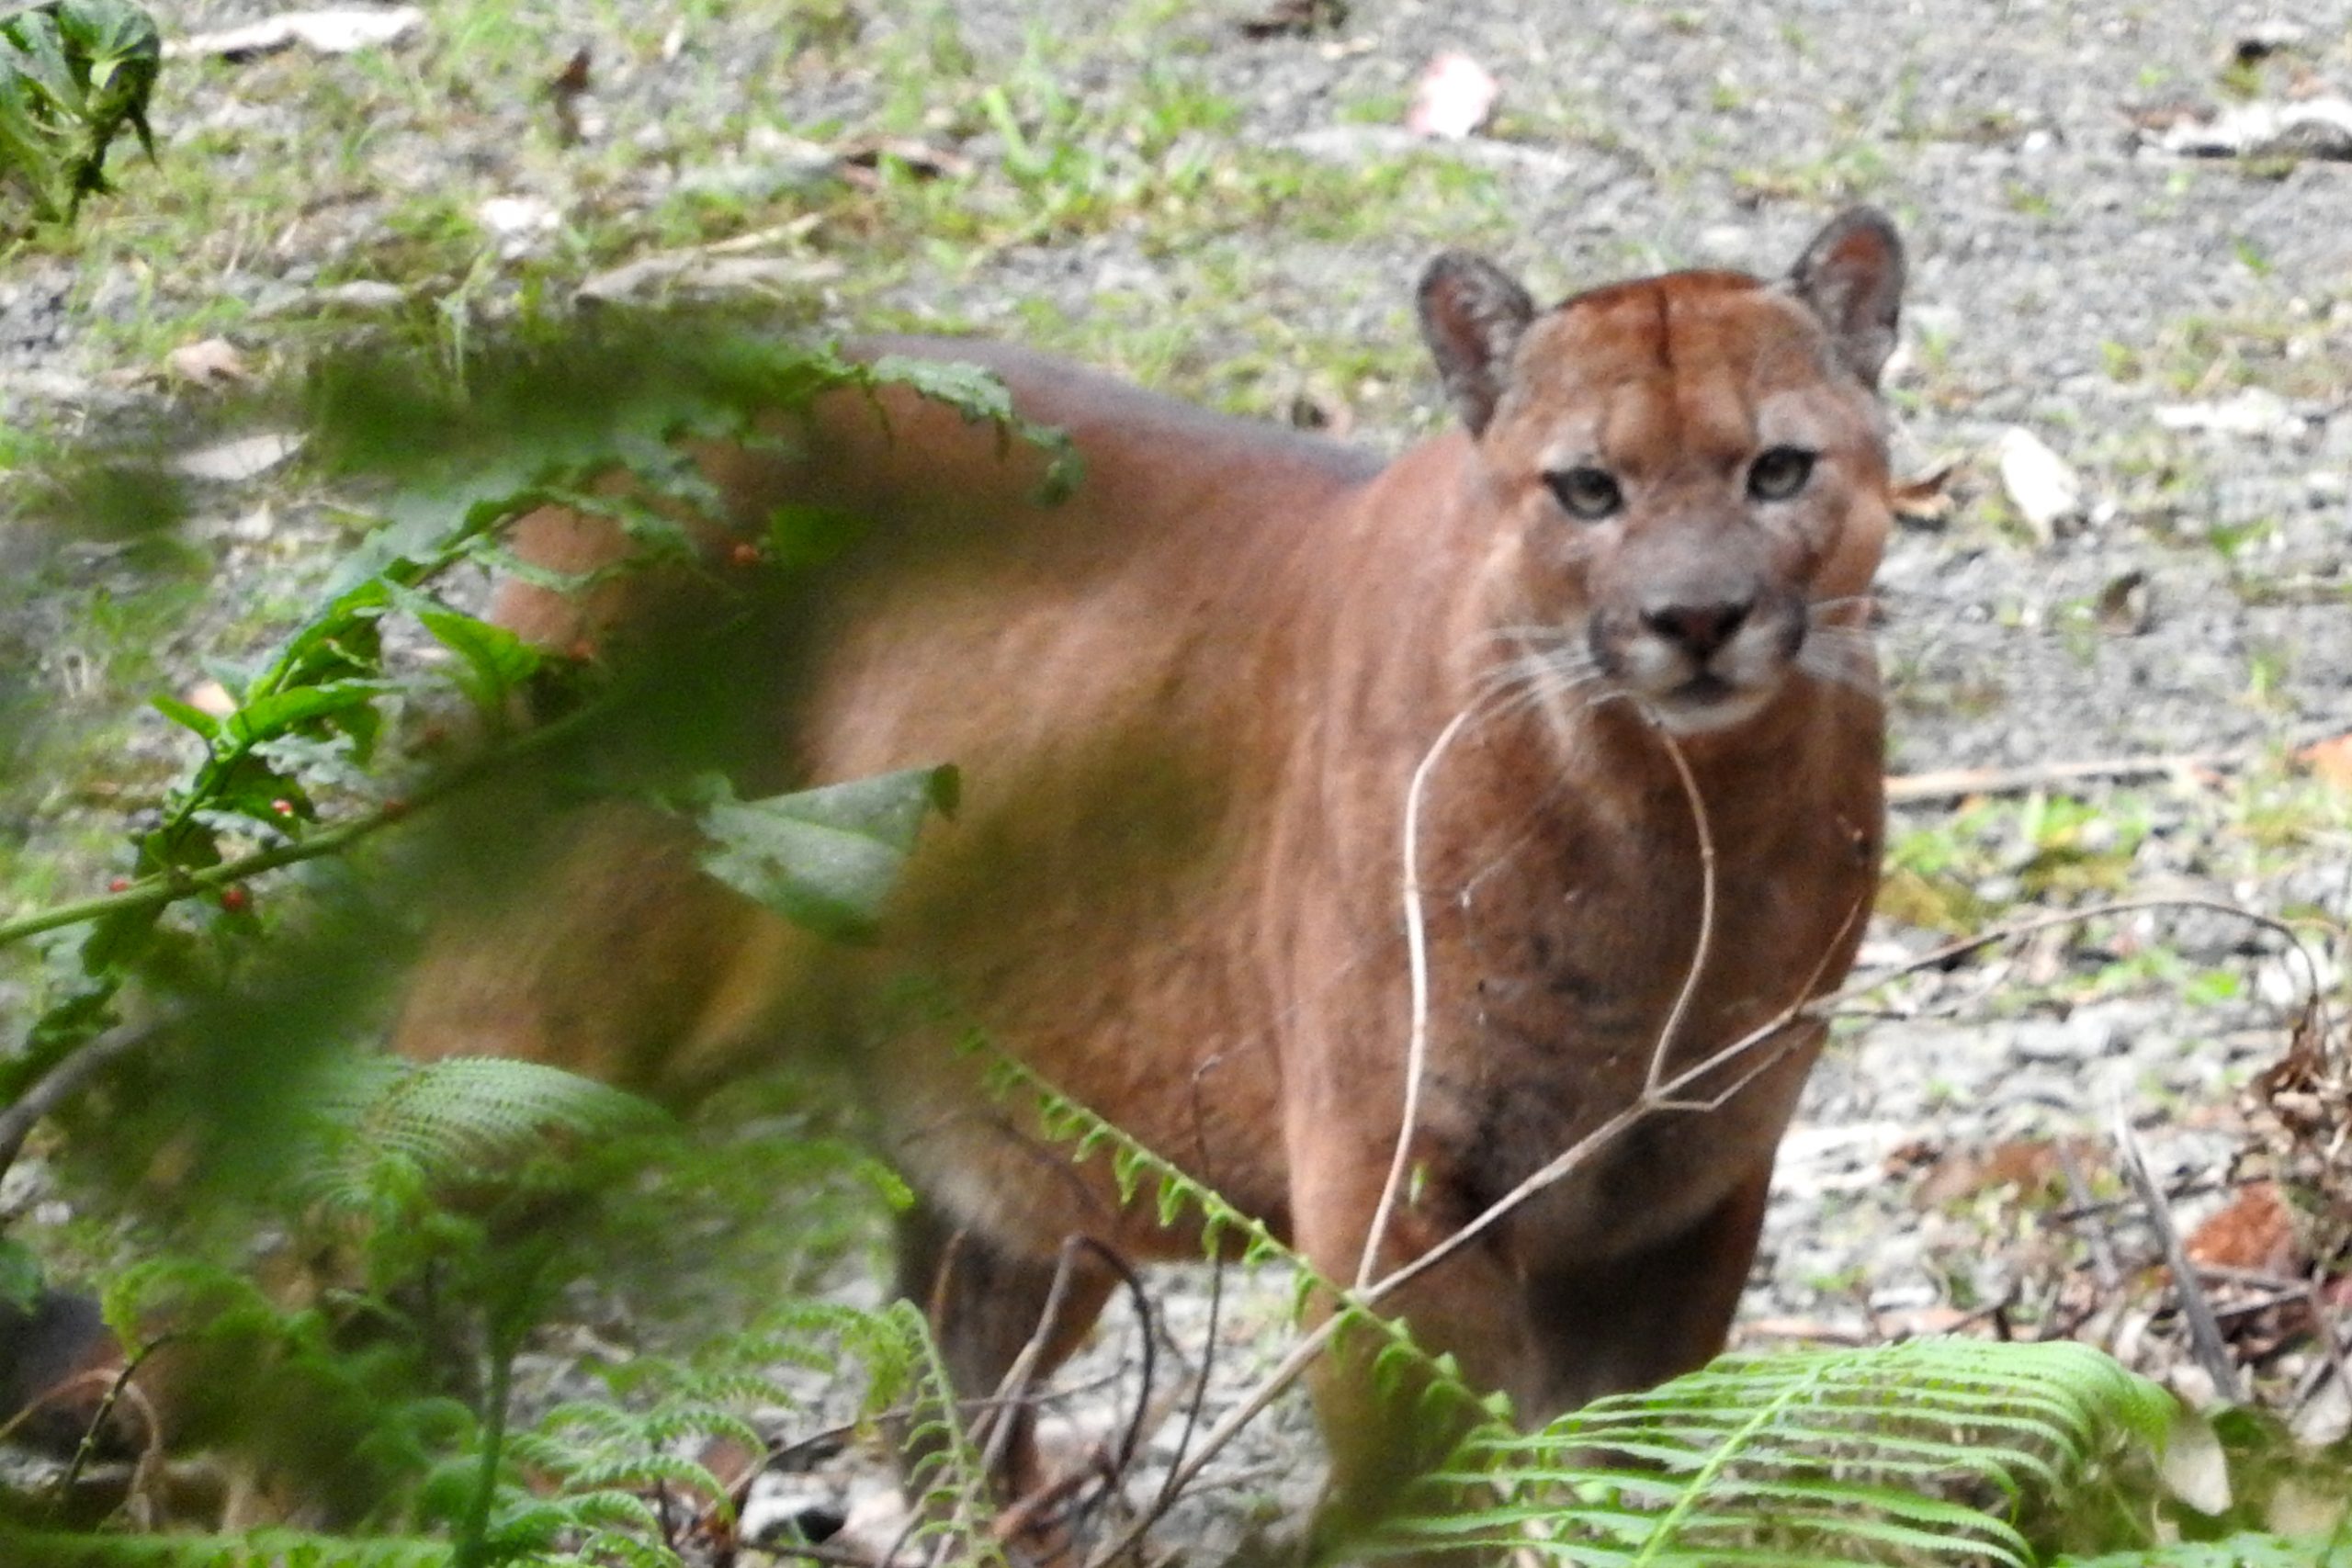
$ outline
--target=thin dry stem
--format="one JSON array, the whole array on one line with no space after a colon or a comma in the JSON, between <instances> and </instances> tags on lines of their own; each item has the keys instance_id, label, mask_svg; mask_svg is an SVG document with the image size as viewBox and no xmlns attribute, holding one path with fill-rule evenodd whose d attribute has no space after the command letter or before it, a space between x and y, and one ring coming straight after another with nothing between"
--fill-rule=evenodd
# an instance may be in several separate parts
<instances>
[{"instance_id":1,"label":"thin dry stem","mask_svg":"<svg viewBox=\"0 0 2352 1568\"><path fill-rule=\"evenodd\" d=\"M2177 1296L2188 1328L2192 1352L2221 1394L2232 1406L2245 1403L2244 1385L2222 1336L2215 1314L2170 1215L2168 1205L2148 1170L2120 1096L2111 1109L2111 1134L2120 1156L2119 1162L2167 1260Z\"/></svg>"},{"instance_id":2,"label":"thin dry stem","mask_svg":"<svg viewBox=\"0 0 2352 1568\"><path fill-rule=\"evenodd\" d=\"M1408 785L1402 829L1403 899L1411 999L1410 1017L1401 1119L1390 1167L1362 1250L1355 1282L1359 1291L1370 1283L1393 1212L1406 1181L1426 1066L1430 999L1426 927L1418 855L1419 819L1428 781L1450 744L1484 705L1474 701L1451 718L1416 767Z\"/></svg>"},{"instance_id":3,"label":"thin dry stem","mask_svg":"<svg viewBox=\"0 0 2352 1568\"><path fill-rule=\"evenodd\" d=\"M1701 861L1701 903L1696 944L1674 1002L1654 1044L1643 1097L1656 1095L1674 1041L1692 1002L1709 959L1714 934L1716 894L1716 857L1708 812L1700 788L1685 756L1670 731L1644 710L1651 728L1676 770L1693 823Z\"/></svg>"},{"instance_id":4,"label":"thin dry stem","mask_svg":"<svg viewBox=\"0 0 2352 1568\"><path fill-rule=\"evenodd\" d=\"M1051 1337L1071 1284L1083 1238L1075 1235L1065 1238L1057 1258L1056 1269L1035 1329L1001 1378L980 1418L988 1424L987 1438L981 1451L980 1475L993 1478L1002 1467L1027 1407L1038 1364Z\"/></svg>"}]
</instances>

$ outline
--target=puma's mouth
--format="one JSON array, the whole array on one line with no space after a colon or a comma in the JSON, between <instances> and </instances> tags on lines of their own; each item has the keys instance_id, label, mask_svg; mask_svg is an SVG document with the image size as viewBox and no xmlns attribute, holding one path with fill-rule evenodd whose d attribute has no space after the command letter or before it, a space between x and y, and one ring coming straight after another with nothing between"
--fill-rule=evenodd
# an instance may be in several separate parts
<instances>
[{"instance_id":1,"label":"puma's mouth","mask_svg":"<svg viewBox=\"0 0 2352 1568\"><path fill-rule=\"evenodd\" d=\"M1802 613L1769 600L1759 604L1677 605L1637 615L1596 615L1589 634L1594 661L1671 734L1694 734L1730 728L1756 716L1781 691L1805 644L1806 620Z\"/></svg>"},{"instance_id":2,"label":"puma's mouth","mask_svg":"<svg viewBox=\"0 0 2352 1568\"><path fill-rule=\"evenodd\" d=\"M1711 671L1702 671L1668 694L1669 698L1679 705L1699 706L1711 705L1736 694L1737 690L1731 682Z\"/></svg>"},{"instance_id":3,"label":"puma's mouth","mask_svg":"<svg viewBox=\"0 0 2352 1568\"><path fill-rule=\"evenodd\" d=\"M1665 728L1677 735L1697 734L1731 728L1751 718L1768 704L1779 682L1735 682L1711 671L1702 671L1661 694L1642 697L1644 704Z\"/></svg>"}]
</instances>

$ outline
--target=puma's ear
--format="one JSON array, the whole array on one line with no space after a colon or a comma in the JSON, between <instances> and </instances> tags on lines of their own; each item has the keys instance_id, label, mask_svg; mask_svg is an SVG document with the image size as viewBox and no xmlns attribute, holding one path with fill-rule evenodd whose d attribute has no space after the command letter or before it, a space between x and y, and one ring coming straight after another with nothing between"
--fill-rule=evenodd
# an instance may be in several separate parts
<instances>
[{"instance_id":1,"label":"puma's ear","mask_svg":"<svg viewBox=\"0 0 2352 1568\"><path fill-rule=\"evenodd\" d=\"M1840 361L1866 385L1873 387L1894 345L1905 268L1901 243L1889 219L1872 208L1854 207L1823 228L1796 264L1791 278L1794 292L1826 326Z\"/></svg>"},{"instance_id":2,"label":"puma's ear","mask_svg":"<svg viewBox=\"0 0 2352 1568\"><path fill-rule=\"evenodd\" d=\"M1484 433L1506 386L1511 359L1519 339L1535 314L1533 302L1523 288L1490 262L1469 253L1448 251L1432 260L1417 290L1421 333L1435 361L1447 392L1473 435Z\"/></svg>"}]
</instances>

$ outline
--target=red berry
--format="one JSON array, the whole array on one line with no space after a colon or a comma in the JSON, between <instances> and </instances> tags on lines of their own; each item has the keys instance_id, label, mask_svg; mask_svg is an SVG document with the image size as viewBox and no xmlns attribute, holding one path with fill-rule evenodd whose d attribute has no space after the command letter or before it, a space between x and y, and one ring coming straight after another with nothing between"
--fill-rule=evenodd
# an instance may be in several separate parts
<instances>
[{"instance_id":1,"label":"red berry","mask_svg":"<svg viewBox=\"0 0 2352 1568\"><path fill-rule=\"evenodd\" d=\"M121 893L127 891L131 885L129 878L118 876L110 880L107 886L110 893Z\"/></svg>"},{"instance_id":2,"label":"red berry","mask_svg":"<svg viewBox=\"0 0 2352 1568\"><path fill-rule=\"evenodd\" d=\"M290 818L294 813L295 807L289 800L283 798L277 798L271 801L270 810L280 818Z\"/></svg>"},{"instance_id":3,"label":"red berry","mask_svg":"<svg viewBox=\"0 0 2352 1568\"><path fill-rule=\"evenodd\" d=\"M735 544L730 550L730 559L735 566L746 568L757 565L763 558L763 552L758 545L746 541Z\"/></svg>"},{"instance_id":4,"label":"red berry","mask_svg":"<svg viewBox=\"0 0 2352 1568\"><path fill-rule=\"evenodd\" d=\"M250 906L250 896L242 885L232 885L222 889L220 897L220 906L226 911L232 914L244 912Z\"/></svg>"}]
</instances>

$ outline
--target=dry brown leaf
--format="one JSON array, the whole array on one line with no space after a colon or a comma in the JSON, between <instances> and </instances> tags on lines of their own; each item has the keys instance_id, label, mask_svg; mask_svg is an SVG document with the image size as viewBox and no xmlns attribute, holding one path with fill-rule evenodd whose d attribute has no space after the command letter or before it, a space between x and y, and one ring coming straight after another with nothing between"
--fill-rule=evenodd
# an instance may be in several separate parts
<instances>
[{"instance_id":1,"label":"dry brown leaf","mask_svg":"<svg viewBox=\"0 0 2352 1568\"><path fill-rule=\"evenodd\" d=\"M2313 776L2336 788L2352 790L2352 734L2341 735L2307 745L2295 753L2296 760L2304 765Z\"/></svg>"},{"instance_id":2,"label":"dry brown leaf","mask_svg":"<svg viewBox=\"0 0 2352 1568\"><path fill-rule=\"evenodd\" d=\"M1894 513L1900 518L1920 524L1939 525L1948 520L1957 505L1947 487L1960 468L1958 461L1946 461L1927 474L1894 485L1891 497Z\"/></svg>"},{"instance_id":3,"label":"dry brown leaf","mask_svg":"<svg viewBox=\"0 0 2352 1568\"><path fill-rule=\"evenodd\" d=\"M2274 1183L2264 1181L2248 1185L2227 1205L2205 1220L2185 1241L2187 1256L2199 1265L2244 1269L2279 1276L2293 1276L2302 1272L2291 1213Z\"/></svg>"},{"instance_id":4,"label":"dry brown leaf","mask_svg":"<svg viewBox=\"0 0 2352 1568\"><path fill-rule=\"evenodd\" d=\"M2019 1196L2052 1193L2064 1188L2064 1168L2056 1145L2046 1139L2010 1140L1982 1151L1949 1153L1937 1161L1914 1195L1917 1206L1934 1207L1997 1189L2007 1189Z\"/></svg>"},{"instance_id":5,"label":"dry brown leaf","mask_svg":"<svg viewBox=\"0 0 2352 1568\"><path fill-rule=\"evenodd\" d=\"M588 45L583 44L576 49L548 85L548 92L559 96L576 96L588 90L592 81L593 51Z\"/></svg>"}]
</instances>

